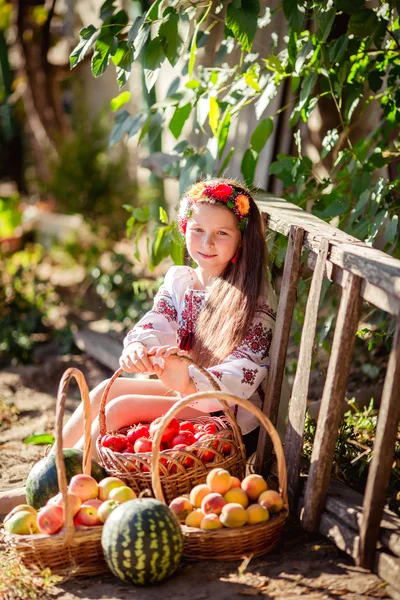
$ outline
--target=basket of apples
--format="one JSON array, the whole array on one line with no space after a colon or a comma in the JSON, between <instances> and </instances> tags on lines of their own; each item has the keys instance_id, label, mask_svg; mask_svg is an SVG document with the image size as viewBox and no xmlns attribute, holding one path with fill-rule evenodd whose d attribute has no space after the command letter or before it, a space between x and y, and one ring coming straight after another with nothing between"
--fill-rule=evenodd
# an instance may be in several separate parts
<instances>
[{"instance_id":1,"label":"basket of apples","mask_svg":"<svg viewBox=\"0 0 400 600\"><path fill-rule=\"evenodd\" d=\"M188 493L196 484L204 482L210 470L217 467L229 470L234 475L240 477L244 475L246 459L241 433L236 421L229 408L228 404L222 400L221 405L223 409L221 416L206 415L190 420L179 420L175 417L171 419L167 427L163 427L158 465L158 472L164 495L168 501L181 494ZM122 478L137 494L152 487L153 441L163 421L162 416L149 423L139 423L115 432L107 432L106 413L105 408L109 391L116 378L123 372L120 368L111 378L103 394L99 411L99 425L100 433L96 443L97 452L100 462L109 475ZM219 392L219 388L213 378L202 368L198 367L208 378L214 389ZM184 360L191 360L184 357L180 357Z\"/></svg>"},{"instance_id":2,"label":"basket of apples","mask_svg":"<svg viewBox=\"0 0 400 600\"><path fill-rule=\"evenodd\" d=\"M86 381L81 371L71 367L63 374L58 391L56 418L56 464L59 493L51 497L48 474L42 474L43 481L37 481L44 504L37 511L33 506L26 504L18 505L5 517L3 537L5 544L14 549L28 567L50 568L52 573L67 576L88 576L108 571L101 544L102 526L111 511L121 503L137 497L135 493L123 481L110 477L105 477L98 482L91 475L91 435L90 402ZM72 476L68 485L62 445L62 431L64 410L68 386L72 376L77 381L83 401L84 411L84 434L83 473Z\"/></svg>"},{"instance_id":3,"label":"basket of apples","mask_svg":"<svg viewBox=\"0 0 400 600\"><path fill-rule=\"evenodd\" d=\"M227 561L239 559L247 555L260 556L269 551L279 542L283 526L288 515L287 482L286 466L283 449L279 436L269 419L258 408L248 401L226 393L219 393L221 399L231 403L236 403L253 413L259 420L270 436L274 447L277 461L279 490L268 489L267 481L259 474L253 473L243 478L232 475L228 469L212 468L203 482L192 487L188 494L181 494L170 501L164 496L159 473L160 451L163 433L180 410L195 400L212 397L213 392L199 392L177 402L164 416L154 439L153 446L152 484L156 499L167 503L180 521L184 538L184 557L190 560L210 560Z\"/></svg>"}]
</instances>

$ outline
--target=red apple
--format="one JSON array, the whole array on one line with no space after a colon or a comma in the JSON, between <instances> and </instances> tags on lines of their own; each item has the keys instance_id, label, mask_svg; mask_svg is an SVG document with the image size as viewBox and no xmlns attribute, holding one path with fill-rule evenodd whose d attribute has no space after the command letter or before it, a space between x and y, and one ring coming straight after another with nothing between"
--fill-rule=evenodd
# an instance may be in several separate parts
<instances>
[{"instance_id":1,"label":"red apple","mask_svg":"<svg viewBox=\"0 0 400 600\"><path fill-rule=\"evenodd\" d=\"M134 452L137 453L142 453L151 452L152 448L152 442L149 438L141 437L136 440L134 444Z\"/></svg>"},{"instance_id":2,"label":"red apple","mask_svg":"<svg viewBox=\"0 0 400 600\"><path fill-rule=\"evenodd\" d=\"M189 431L193 433L194 434L196 430L195 431L195 427L193 423L189 421L184 421L179 423L179 431Z\"/></svg>"},{"instance_id":3,"label":"red apple","mask_svg":"<svg viewBox=\"0 0 400 600\"><path fill-rule=\"evenodd\" d=\"M78 496L83 502L89 499L93 498L97 498L98 494L98 483L94 478L89 475L83 474L77 474L72 477L68 487L68 491Z\"/></svg>"},{"instance_id":4,"label":"red apple","mask_svg":"<svg viewBox=\"0 0 400 600\"><path fill-rule=\"evenodd\" d=\"M38 513L37 518L37 525L40 532L43 533L52 535L60 531L64 525L64 511L63 507L58 505L52 504L48 504L43 507Z\"/></svg>"},{"instance_id":5,"label":"red apple","mask_svg":"<svg viewBox=\"0 0 400 600\"><path fill-rule=\"evenodd\" d=\"M173 437L172 442L172 447L176 447L174 446L181 444L188 446L193 445L196 441L196 439L191 431L182 431Z\"/></svg>"},{"instance_id":6,"label":"red apple","mask_svg":"<svg viewBox=\"0 0 400 600\"><path fill-rule=\"evenodd\" d=\"M163 442L169 442L179 431L179 421L174 416L169 423L164 429L161 440ZM159 427L163 417L159 417L153 421L150 425L150 437L154 439L154 437Z\"/></svg>"},{"instance_id":7,"label":"red apple","mask_svg":"<svg viewBox=\"0 0 400 600\"><path fill-rule=\"evenodd\" d=\"M76 527L85 526L91 527L93 526L97 526L102 524L98 517L98 509L92 506L86 505L87 506L82 505L82 506L74 518L74 523Z\"/></svg>"},{"instance_id":8,"label":"red apple","mask_svg":"<svg viewBox=\"0 0 400 600\"><path fill-rule=\"evenodd\" d=\"M73 516L78 512L82 504L81 498L75 494L68 491L69 505L71 511ZM63 497L60 491L57 495L51 498L47 501L46 505L51 504L55 505L60 506L64 509L64 504Z\"/></svg>"}]
</instances>

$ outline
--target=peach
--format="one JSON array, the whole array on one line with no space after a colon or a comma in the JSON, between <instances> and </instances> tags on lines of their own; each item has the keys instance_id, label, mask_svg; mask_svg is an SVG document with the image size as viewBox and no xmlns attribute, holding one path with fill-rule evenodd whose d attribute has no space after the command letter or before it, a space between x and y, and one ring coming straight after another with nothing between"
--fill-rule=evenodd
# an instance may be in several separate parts
<instances>
[{"instance_id":1,"label":"peach","mask_svg":"<svg viewBox=\"0 0 400 600\"><path fill-rule=\"evenodd\" d=\"M76 495L84 502L85 500L97 498L98 494L98 483L94 478L89 475L83 474L77 474L72 477L68 487L68 491Z\"/></svg>"},{"instance_id":2,"label":"peach","mask_svg":"<svg viewBox=\"0 0 400 600\"><path fill-rule=\"evenodd\" d=\"M116 477L111 476L103 479L98 483L98 498L103 501L107 500L109 498L109 494L112 489L116 487L125 486L125 482L120 479Z\"/></svg>"},{"instance_id":3,"label":"peach","mask_svg":"<svg viewBox=\"0 0 400 600\"><path fill-rule=\"evenodd\" d=\"M123 503L129 500L136 499L138 495L130 487L126 486L121 486L114 488L110 491L109 495L109 499Z\"/></svg>"},{"instance_id":4,"label":"peach","mask_svg":"<svg viewBox=\"0 0 400 600\"><path fill-rule=\"evenodd\" d=\"M98 509L97 516L100 522L104 523L113 510L120 505L120 502L119 502L112 500L107 500L103 502L102 502L99 508Z\"/></svg>"},{"instance_id":5,"label":"peach","mask_svg":"<svg viewBox=\"0 0 400 600\"><path fill-rule=\"evenodd\" d=\"M231 488L240 487L241 487L241 482L239 478L234 476L232 476L231 479Z\"/></svg>"},{"instance_id":6,"label":"peach","mask_svg":"<svg viewBox=\"0 0 400 600\"><path fill-rule=\"evenodd\" d=\"M82 504L81 498L75 494L68 491L69 505L73 517L78 512ZM46 505L53 504L64 508L64 499L60 491L57 495L51 498L47 501Z\"/></svg>"},{"instance_id":7,"label":"peach","mask_svg":"<svg viewBox=\"0 0 400 600\"><path fill-rule=\"evenodd\" d=\"M200 528L200 525L205 515L201 509L195 509L188 514L185 520L185 525L186 525L190 527Z\"/></svg>"},{"instance_id":8,"label":"peach","mask_svg":"<svg viewBox=\"0 0 400 600\"><path fill-rule=\"evenodd\" d=\"M236 503L241 504L246 509L249 504L249 499L246 493L239 487L235 487L230 489L224 496L226 503Z\"/></svg>"},{"instance_id":9,"label":"peach","mask_svg":"<svg viewBox=\"0 0 400 600\"><path fill-rule=\"evenodd\" d=\"M50 534L54 534L60 531L64 525L64 511L63 507L54 504L45 505L38 513L37 522L38 529L41 533Z\"/></svg>"},{"instance_id":10,"label":"peach","mask_svg":"<svg viewBox=\"0 0 400 600\"><path fill-rule=\"evenodd\" d=\"M211 493L211 489L205 484L199 484L193 488L190 493L189 498L189 499L191 503L195 508L199 508L201 507L201 503L203 499L206 495Z\"/></svg>"},{"instance_id":11,"label":"peach","mask_svg":"<svg viewBox=\"0 0 400 600\"><path fill-rule=\"evenodd\" d=\"M170 510L175 514L180 522L184 522L188 514L193 510L193 506L187 498L183 497L178 497L173 499L169 505Z\"/></svg>"},{"instance_id":12,"label":"peach","mask_svg":"<svg viewBox=\"0 0 400 600\"><path fill-rule=\"evenodd\" d=\"M258 503L267 508L270 514L279 513L283 506L283 502L282 498L280 494L274 490L267 490L260 495L258 499Z\"/></svg>"},{"instance_id":13,"label":"peach","mask_svg":"<svg viewBox=\"0 0 400 600\"><path fill-rule=\"evenodd\" d=\"M90 527L102 525L102 523L98 517L98 509L93 506L83 504L82 506L74 518L74 523L76 527L82 526L86 526Z\"/></svg>"},{"instance_id":14,"label":"peach","mask_svg":"<svg viewBox=\"0 0 400 600\"><path fill-rule=\"evenodd\" d=\"M222 495L214 492L212 492L204 497L201 503L201 509L205 515L211 513L219 515L223 507L226 503L226 501Z\"/></svg>"},{"instance_id":15,"label":"peach","mask_svg":"<svg viewBox=\"0 0 400 600\"><path fill-rule=\"evenodd\" d=\"M256 501L261 493L265 491L268 487L266 482L263 477L257 474L251 474L244 478L241 483L241 487L246 493L251 501Z\"/></svg>"},{"instance_id":16,"label":"peach","mask_svg":"<svg viewBox=\"0 0 400 600\"><path fill-rule=\"evenodd\" d=\"M252 504L246 509L247 515L247 524L252 525L258 524L269 520L269 513L267 508L259 504Z\"/></svg>"},{"instance_id":17,"label":"peach","mask_svg":"<svg viewBox=\"0 0 400 600\"><path fill-rule=\"evenodd\" d=\"M220 519L221 523L226 527L231 528L237 528L241 527L245 525L247 521L247 513L245 508L241 504L235 503L228 503L223 507L221 512Z\"/></svg>"},{"instance_id":18,"label":"peach","mask_svg":"<svg viewBox=\"0 0 400 600\"><path fill-rule=\"evenodd\" d=\"M210 514L205 515L200 524L200 529L205 530L212 530L221 529L223 526L218 516L218 515L210 513Z\"/></svg>"},{"instance_id":19,"label":"peach","mask_svg":"<svg viewBox=\"0 0 400 600\"><path fill-rule=\"evenodd\" d=\"M103 502L99 499L90 499L82 503L82 507L87 506L94 508L97 510L98 510L102 503Z\"/></svg>"},{"instance_id":20,"label":"peach","mask_svg":"<svg viewBox=\"0 0 400 600\"><path fill-rule=\"evenodd\" d=\"M215 468L208 472L206 482L211 491L224 495L231 487L231 481L232 479L230 474L227 470L220 468Z\"/></svg>"},{"instance_id":21,"label":"peach","mask_svg":"<svg viewBox=\"0 0 400 600\"><path fill-rule=\"evenodd\" d=\"M4 521L4 527L9 533L23 535L28 535L39 532L38 531L36 514L34 514L30 511L26 510L19 510L10 515L10 513L8 514L6 519L8 519Z\"/></svg>"}]
</instances>

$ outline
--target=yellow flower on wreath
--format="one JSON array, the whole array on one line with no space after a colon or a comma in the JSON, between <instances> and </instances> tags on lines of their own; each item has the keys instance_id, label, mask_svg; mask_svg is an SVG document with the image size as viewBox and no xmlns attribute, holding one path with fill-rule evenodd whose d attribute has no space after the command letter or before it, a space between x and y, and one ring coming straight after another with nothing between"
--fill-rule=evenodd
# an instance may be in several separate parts
<instances>
[{"instance_id":1,"label":"yellow flower on wreath","mask_svg":"<svg viewBox=\"0 0 400 600\"><path fill-rule=\"evenodd\" d=\"M241 215L247 215L250 209L250 205L249 200L247 196L243 194L239 194L235 199L235 204Z\"/></svg>"},{"instance_id":2,"label":"yellow flower on wreath","mask_svg":"<svg viewBox=\"0 0 400 600\"><path fill-rule=\"evenodd\" d=\"M193 202L195 202L199 200L203 197L206 187L204 183L196 183L189 192L189 195Z\"/></svg>"}]
</instances>

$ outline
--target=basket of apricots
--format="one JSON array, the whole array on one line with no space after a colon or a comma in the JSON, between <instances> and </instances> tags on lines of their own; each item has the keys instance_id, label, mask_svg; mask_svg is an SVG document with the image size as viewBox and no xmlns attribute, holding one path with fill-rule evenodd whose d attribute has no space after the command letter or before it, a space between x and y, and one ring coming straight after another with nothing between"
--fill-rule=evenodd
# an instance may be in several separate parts
<instances>
[{"instance_id":1,"label":"basket of apricots","mask_svg":"<svg viewBox=\"0 0 400 600\"><path fill-rule=\"evenodd\" d=\"M178 496L168 503L170 508L180 521L184 538L184 557L190 560L211 560L227 561L239 559L245 555L260 556L269 551L279 542L283 526L288 515L287 478L283 449L279 436L269 419L258 408L248 401L232 395L220 392L218 396L226 402L244 407L256 416L271 437L277 460L279 491L268 489L268 484L262 476L254 473L240 479L225 469L216 467L209 472L203 482L194 486L188 494ZM159 448L163 429L180 410L195 400L212 397L214 392L200 392L186 397L175 404L164 416L158 433L155 437L153 445L153 489L157 499L165 502L158 473Z\"/></svg>"},{"instance_id":2,"label":"basket of apricots","mask_svg":"<svg viewBox=\"0 0 400 600\"><path fill-rule=\"evenodd\" d=\"M14 550L26 566L41 569L50 568L53 574L68 576L88 576L108 572L101 543L103 524L112 510L125 501L136 498L136 493L121 480L111 477L104 477L99 482L91 476L91 431L90 402L87 384L81 371L75 368L68 368L61 378L57 399L56 424L56 451L55 460L59 492L53 497L50 492L52 486L46 487L49 483L45 471L37 483L43 505L38 510L27 504L18 505L5 517L3 537L5 544ZM68 485L62 443L63 418L68 386L72 376L77 380L83 402L84 410L84 428L83 473L73 475Z\"/></svg>"},{"instance_id":3,"label":"basket of apricots","mask_svg":"<svg viewBox=\"0 0 400 600\"><path fill-rule=\"evenodd\" d=\"M221 401L221 416L204 415L194 419L187 420L172 418L167 427L163 427L158 465L159 474L164 496L168 502L179 495L187 493L196 485L205 481L208 472L217 467L225 469L236 476L243 477L246 463L245 452L240 429L227 404ZM152 487L153 446L156 433L161 428L162 416L149 423L138 423L114 432L107 431L106 412L106 404L109 392L114 382L123 371L119 369L114 373L104 391L99 410L99 435L96 444L99 461L109 475L122 478L137 494ZM206 376L215 390L220 391L218 385L208 372L196 364L195 366ZM183 360L195 364L192 360L186 357L179 357Z\"/></svg>"}]
</instances>

